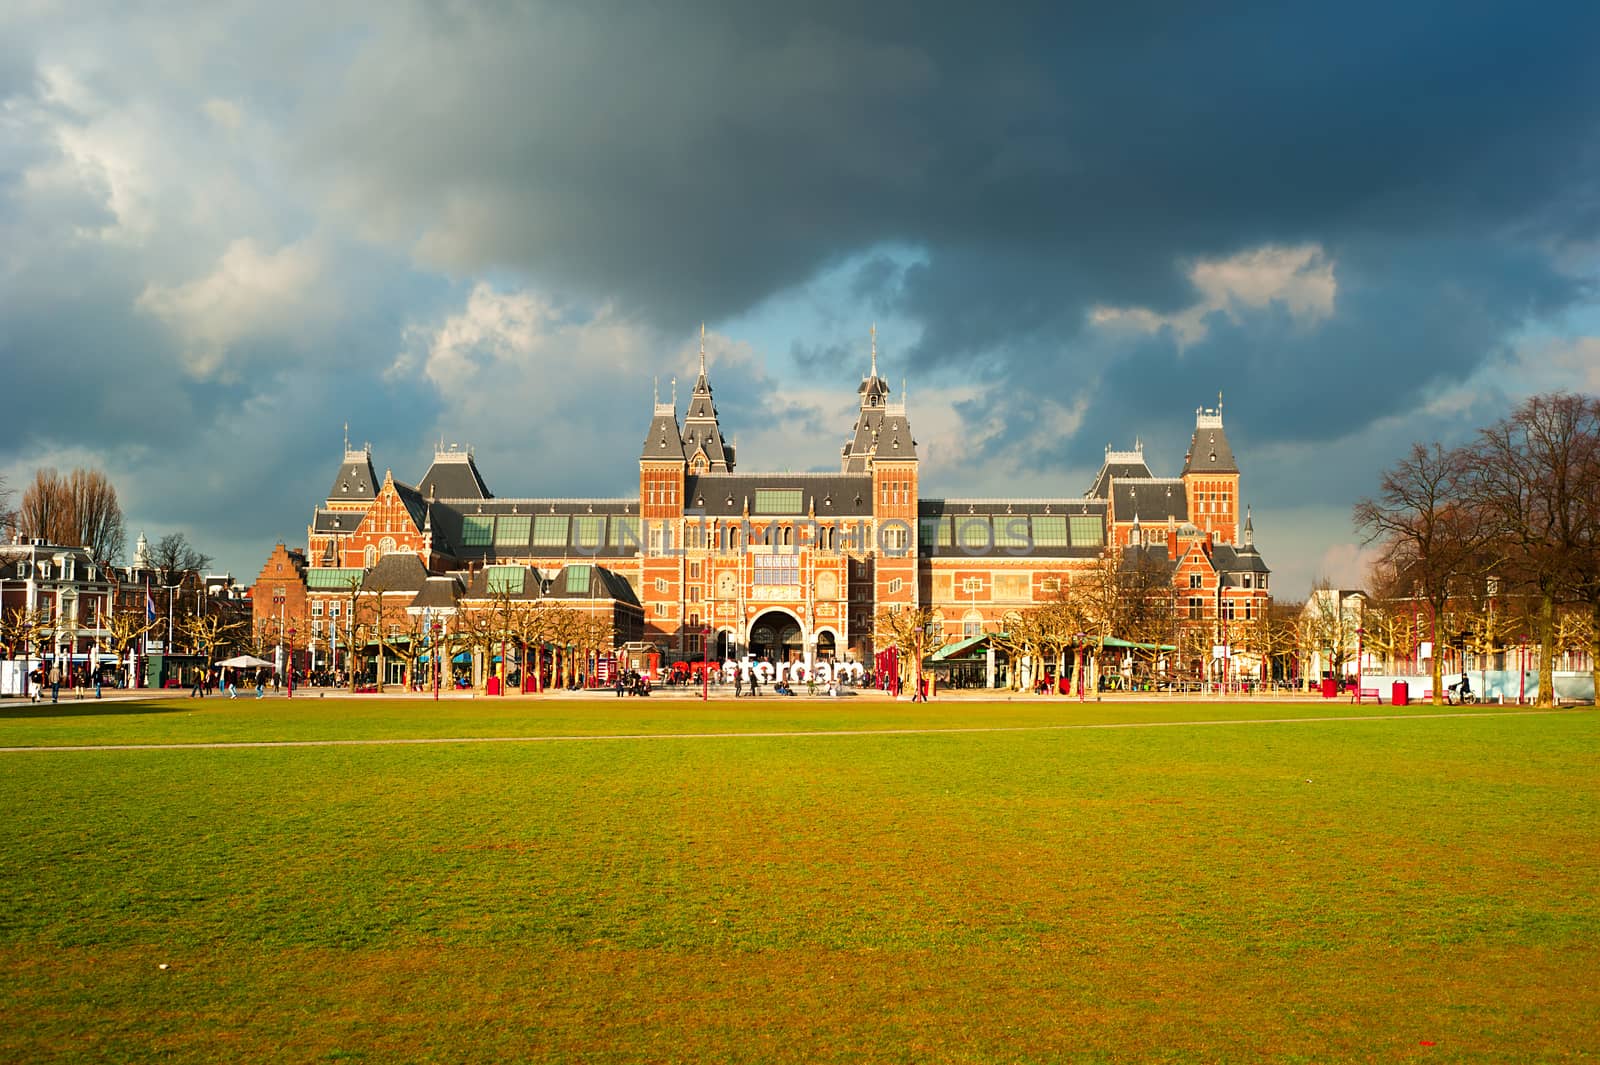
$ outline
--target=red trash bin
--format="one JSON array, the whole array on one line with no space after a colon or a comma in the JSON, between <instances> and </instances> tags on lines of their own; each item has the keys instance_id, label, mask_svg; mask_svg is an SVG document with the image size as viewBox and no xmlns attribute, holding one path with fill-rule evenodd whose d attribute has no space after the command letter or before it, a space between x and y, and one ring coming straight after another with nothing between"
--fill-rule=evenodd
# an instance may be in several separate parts
<instances>
[{"instance_id":1,"label":"red trash bin","mask_svg":"<svg viewBox=\"0 0 1600 1065\"><path fill-rule=\"evenodd\" d=\"M1409 701L1409 694L1408 683L1404 681L1395 681L1392 686L1391 704L1395 706L1401 706L1408 705Z\"/></svg>"},{"instance_id":2,"label":"red trash bin","mask_svg":"<svg viewBox=\"0 0 1600 1065\"><path fill-rule=\"evenodd\" d=\"M501 687L500 677L496 676L492 676L487 679L486 692L487 695L499 695Z\"/></svg>"},{"instance_id":3,"label":"red trash bin","mask_svg":"<svg viewBox=\"0 0 1600 1065\"><path fill-rule=\"evenodd\" d=\"M1321 682L1321 693L1323 698L1329 699L1336 698L1338 693L1338 683L1336 678L1324 678Z\"/></svg>"}]
</instances>

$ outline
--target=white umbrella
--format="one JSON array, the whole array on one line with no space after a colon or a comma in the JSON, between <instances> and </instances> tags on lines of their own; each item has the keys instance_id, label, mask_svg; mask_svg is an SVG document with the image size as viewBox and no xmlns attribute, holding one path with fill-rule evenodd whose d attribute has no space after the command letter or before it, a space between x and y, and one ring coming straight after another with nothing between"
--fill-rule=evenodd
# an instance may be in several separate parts
<instances>
[{"instance_id":1,"label":"white umbrella","mask_svg":"<svg viewBox=\"0 0 1600 1065\"><path fill-rule=\"evenodd\" d=\"M220 667L231 668L272 667L274 663L249 655L241 655L215 663Z\"/></svg>"}]
</instances>

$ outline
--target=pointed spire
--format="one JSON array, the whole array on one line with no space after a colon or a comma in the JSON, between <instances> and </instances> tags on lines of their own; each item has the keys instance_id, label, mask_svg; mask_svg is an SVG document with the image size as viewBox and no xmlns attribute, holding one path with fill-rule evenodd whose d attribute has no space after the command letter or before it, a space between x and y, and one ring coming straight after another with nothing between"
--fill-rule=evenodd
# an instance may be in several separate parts
<instances>
[{"instance_id":1,"label":"pointed spire","mask_svg":"<svg viewBox=\"0 0 1600 1065\"><path fill-rule=\"evenodd\" d=\"M699 368L700 377L706 376L706 329L704 321L702 321L700 331Z\"/></svg>"},{"instance_id":2,"label":"pointed spire","mask_svg":"<svg viewBox=\"0 0 1600 1065\"><path fill-rule=\"evenodd\" d=\"M876 363L877 355L876 332L875 320L872 324L870 332L871 338L871 367L869 377L877 377L877 367Z\"/></svg>"},{"instance_id":3,"label":"pointed spire","mask_svg":"<svg viewBox=\"0 0 1600 1065\"><path fill-rule=\"evenodd\" d=\"M674 374L671 379L671 404L675 409L676 405L676 378Z\"/></svg>"}]
</instances>

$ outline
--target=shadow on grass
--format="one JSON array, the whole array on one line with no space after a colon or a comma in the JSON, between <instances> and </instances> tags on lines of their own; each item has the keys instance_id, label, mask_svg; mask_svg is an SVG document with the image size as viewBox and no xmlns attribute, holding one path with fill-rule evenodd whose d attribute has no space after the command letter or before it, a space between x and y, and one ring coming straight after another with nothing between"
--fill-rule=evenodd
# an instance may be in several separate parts
<instances>
[{"instance_id":1,"label":"shadow on grass","mask_svg":"<svg viewBox=\"0 0 1600 1065\"><path fill-rule=\"evenodd\" d=\"M120 699L113 701L105 700L75 699L70 702L64 700L53 704L46 700L38 703L5 701L0 703L0 720L11 721L57 718L119 716L184 712L185 704L166 701Z\"/></svg>"}]
</instances>

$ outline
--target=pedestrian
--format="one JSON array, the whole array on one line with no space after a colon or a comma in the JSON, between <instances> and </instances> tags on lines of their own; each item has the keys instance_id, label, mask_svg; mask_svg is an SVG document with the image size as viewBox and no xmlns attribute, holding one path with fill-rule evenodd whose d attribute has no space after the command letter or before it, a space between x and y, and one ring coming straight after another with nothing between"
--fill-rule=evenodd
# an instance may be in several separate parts
<instances>
[{"instance_id":1,"label":"pedestrian","mask_svg":"<svg viewBox=\"0 0 1600 1065\"><path fill-rule=\"evenodd\" d=\"M736 697L742 697L743 693L742 686L742 679L741 672L736 671L734 677L735 693Z\"/></svg>"},{"instance_id":2,"label":"pedestrian","mask_svg":"<svg viewBox=\"0 0 1600 1065\"><path fill-rule=\"evenodd\" d=\"M95 696L97 700L101 698L102 682L102 677L100 669L96 669L93 678L94 682Z\"/></svg>"},{"instance_id":3,"label":"pedestrian","mask_svg":"<svg viewBox=\"0 0 1600 1065\"><path fill-rule=\"evenodd\" d=\"M192 680L189 698L203 697L204 684L205 674L203 670L195 670L192 674Z\"/></svg>"},{"instance_id":4,"label":"pedestrian","mask_svg":"<svg viewBox=\"0 0 1600 1065\"><path fill-rule=\"evenodd\" d=\"M266 683L265 671L258 671L256 679L256 698L259 699L263 697Z\"/></svg>"},{"instance_id":5,"label":"pedestrian","mask_svg":"<svg viewBox=\"0 0 1600 1065\"><path fill-rule=\"evenodd\" d=\"M41 668L36 668L30 671L27 678L30 686L31 702L36 703L39 701L44 681L44 676Z\"/></svg>"},{"instance_id":6,"label":"pedestrian","mask_svg":"<svg viewBox=\"0 0 1600 1065\"><path fill-rule=\"evenodd\" d=\"M59 699L59 690L62 679L61 671L58 664L52 663L48 678L52 693L52 703L57 703Z\"/></svg>"},{"instance_id":7,"label":"pedestrian","mask_svg":"<svg viewBox=\"0 0 1600 1065\"><path fill-rule=\"evenodd\" d=\"M223 677L223 681L230 699L237 699L236 677L224 670Z\"/></svg>"},{"instance_id":8,"label":"pedestrian","mask_svg":"<svg viewBox=\"0 0 1600 1065\"><path fill-rule=\"evenodd\" d=\"M620 698L624 696L625 688L625 680L623 672L619 669L616 676L615 691L616 689L616 697Z\"/></svg>"}]
</instances>

